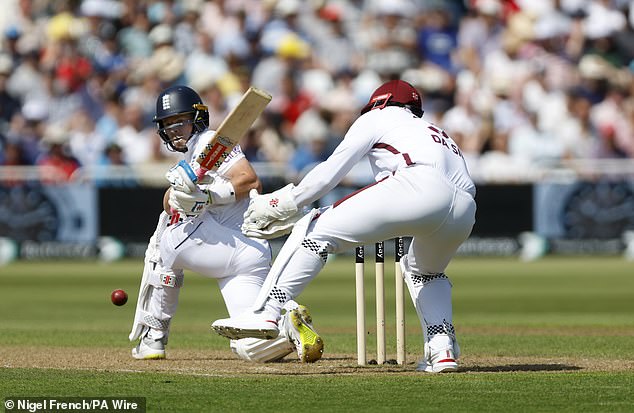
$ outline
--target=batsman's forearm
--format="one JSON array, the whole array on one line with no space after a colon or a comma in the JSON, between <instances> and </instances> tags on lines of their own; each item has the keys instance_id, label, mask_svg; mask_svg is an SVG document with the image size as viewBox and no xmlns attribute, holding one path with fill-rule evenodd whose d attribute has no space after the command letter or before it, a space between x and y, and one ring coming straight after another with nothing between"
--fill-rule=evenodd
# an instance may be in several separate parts
<instances>
[{"instance_id":1,"label":"batsman's forearm","mask_svg":"<svg viewBox=\"0 0 634 413\"><path fill-rule=\"evenodd\" d=\"M248 197L249 192L253 189L257 189L260 193L262 188L261 183L255 171L249 162L245 158L238 161L228 172L224 177L226 179L230 182L233 187L235 194L235 199L240 200Z\"/></svg>"},{"instance_id":2,"label":"batsman's forearm","mask_svg":"<svg viewBox=\"0 0 634 413\"><path fill-rule=\"evenodd\" d=\"M248 197L249 191L252 189L256 189L261 193L262 186L260 180L255 176L251 176L247 174L241 174L241 175L232 177L230 181L233 186L235 193L236 200L240 200Z\"/></svg>"}]
</instances>

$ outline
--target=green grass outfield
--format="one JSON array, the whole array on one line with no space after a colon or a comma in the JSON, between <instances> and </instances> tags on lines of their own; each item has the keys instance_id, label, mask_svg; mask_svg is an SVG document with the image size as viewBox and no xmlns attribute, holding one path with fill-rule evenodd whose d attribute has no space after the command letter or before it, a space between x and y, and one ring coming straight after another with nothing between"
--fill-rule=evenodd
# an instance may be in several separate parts
<instances>
[{"instance_id":1,"label":"green grass outfield","mask_svg":"<svg viewBox=\"0 0 634 413\"><path fill-rule=\"evenodd\" d=\"M225 339L210 332L208 323L226 315L215 281L187 273L178 312L173 321L167 361L134 361L128 356L132 344L127 340L135 305L142 264L138 259L108 264L93 262L18 262L0 268L0 398L11 396L138 396L147 398L148 411L360 411L411 411L634 412L634 264L617 257L551 257L529 264L513 259L456 259L447 271L454 286L454 321L463 353L460 372L434 376L413 371L422 351L420 327L409 298L406 304L408 363L404 366L356 366L354 279L353 258L346 256L332 260L298 300L308 305L326 345L325 358L313 365L302 365L289 356L286 362L255 366L234 358ZM386 262L387 358L395 357L393 267ZM368 261L366 272L368 359L375 348L373 265ZM130 293L129 303L119 308L110 303L109 294L118 287Z\"/></svg>"}]
</instances>

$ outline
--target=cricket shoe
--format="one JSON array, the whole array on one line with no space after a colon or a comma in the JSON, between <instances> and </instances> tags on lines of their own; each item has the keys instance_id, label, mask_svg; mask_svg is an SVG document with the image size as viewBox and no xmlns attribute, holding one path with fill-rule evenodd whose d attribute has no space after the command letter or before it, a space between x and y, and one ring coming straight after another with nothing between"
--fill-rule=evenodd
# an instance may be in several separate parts
<instances>
[{"instance_id":1,"label":"cricket shoe","mask_svg":"<svg viewBox=\"0 0 634 413\"><path fill-rule=\"evenodd\" d=\"M156 339L151 337L149 329L148 331L140 340L136 347L132 349L132 354L133 358L142 360L143 359L166 359L165 350L165 345L167 340L166 336Z\"/></svg>"},{"instance_id":2,"label":"cricket shoe","mask_svg":"<svg viewBox=\"0 0 634 413\"><path fill-rule=\"evenodd\" d=\"M322 339L312 325L312 318L307 307L300 305L296 309L292 310L289 315L290 322L288 328L288 335L295 345L299 360L306 363L313 363L322 358L324 344Z\"/></svg>"},{"instance_id":3,"label":"cricket shoe","mask_svg":"<svg viewBox=\"0 0 634 413\"><path fill-rule=\"evenodd\" d=\"M279 334L278 322L274 318L269 317L262 313L251 313L249 312L237 317L215 320L211 326L216 333L227 338L236 340L244 338L250 338L271 339L276 338Z\"/></svg>"},{"instance_id":4,"label":"cricket shoe","mask_svg":"<svg viewBox=\"0 0 634 413\"><path fill-rule=\"evenodd\" d=\"M459 347L452 334L436 334L424 345L425 357L419 363L416 370L431 373L450 372L454 372L458 370L457 358L459 357L460 351Z\"/></svg>"}]
</instances>

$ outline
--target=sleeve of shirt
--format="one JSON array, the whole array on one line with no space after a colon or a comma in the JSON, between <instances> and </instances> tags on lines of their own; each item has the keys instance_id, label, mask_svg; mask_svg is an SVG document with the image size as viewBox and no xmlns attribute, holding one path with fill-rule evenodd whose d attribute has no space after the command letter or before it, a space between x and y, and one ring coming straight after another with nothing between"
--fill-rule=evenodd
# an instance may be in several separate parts
<instances>
[{"instance_id":1,"label":"sleeve of shirt","mask_svg":"<svg viewBox=\"0 0 634 413\"><path fill-rule=\"evenodd\" d=\"M245 158L245 156L241 149L240 145L236 145L232 150L218 170L218 174L223 175L238 161L243 158Z\"/></svg>"},{"instance_id":2,"label":"sleeve of shirt","mask_svg":"<svg viewBox=\"0 0 634 413\"><path fill-rule=\"evenodd\" d=\"M374 121L375 117L368 114L360 117L350 128L341 142L329 158L312 169L292 191L296 202L299 207L305 206L325 195L339 183L351 169L364 155L368 153L377 140L379 135Z\"/></svg>"}]
</instances>

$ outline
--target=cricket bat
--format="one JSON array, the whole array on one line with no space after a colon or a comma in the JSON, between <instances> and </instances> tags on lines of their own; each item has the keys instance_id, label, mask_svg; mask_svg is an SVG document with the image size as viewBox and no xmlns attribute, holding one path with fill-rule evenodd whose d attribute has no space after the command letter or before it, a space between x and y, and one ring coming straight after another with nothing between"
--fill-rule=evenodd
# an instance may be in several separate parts
<instances>
[{"instance_id":1,"label":"cricket bat","mask_svg":"<svg viewBox=\"0 0 634 413\"><path fill-rule=\"evenodd\" d=\"M211 139L201 152L196 158L199 168L196 172L197 178L201 179L207 171L214 171L218 169L235 146L246 133L271 100L272 96L265 91L251 86L244 94L239 102L231 111L222 122Z\"/></svg>"},{"instance_id":2,"label":"cricket bat","mask_svg":"<svg viewBox=\"0 0 634 413\"><path fill-rule=\"evenodd\" d=\"M195 158L199 166L195 171L197 180L201 179L207 171L215 171L220 167L235 146L246 133L268 104L272 98L270 94L263 90L253 87L249 87L237 104L222 122L210 140L203 149ZM178 214L173 210L171 224L177 222L179 218Z\"/></svg>"}]
</instances>

